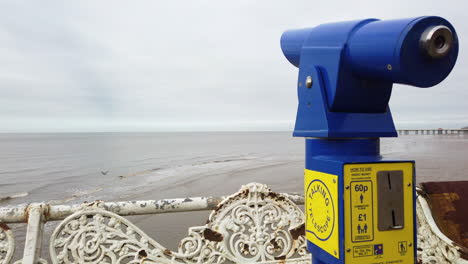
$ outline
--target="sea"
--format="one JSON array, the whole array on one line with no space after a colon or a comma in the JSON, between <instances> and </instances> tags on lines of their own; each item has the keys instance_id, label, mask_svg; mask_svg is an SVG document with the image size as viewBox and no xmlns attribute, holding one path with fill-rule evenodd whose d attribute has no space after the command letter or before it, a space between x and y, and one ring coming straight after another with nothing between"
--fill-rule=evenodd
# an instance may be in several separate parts
<instances>
[{"instance_id":1,"label":"sea","mask_svg":"<svg viewBox=\"0 0 468 264\"><path fill-rule=\"evenodd\" d=\"M203 182L203 174L208 176L227 174L237 171L271 167L268 173L281 184L284 172L275 175L275 166L289 164L302 170L304 158L304 138L293 138L290 132L181 132L177 133L84 133L0 134L0 206L44 201L53 204L75 203L96 200L115 200L137 196L156 188L164 188L164 184L184 183L193 178ZM468 180L468 133L463 134L433 135L402 135L397 138L382 138L381 143L382 155L399 159L416 160L417 181L435 181ZM293 177L303 178L301 174L284 176L284 183Z\"/></svg>"}]
</instances>

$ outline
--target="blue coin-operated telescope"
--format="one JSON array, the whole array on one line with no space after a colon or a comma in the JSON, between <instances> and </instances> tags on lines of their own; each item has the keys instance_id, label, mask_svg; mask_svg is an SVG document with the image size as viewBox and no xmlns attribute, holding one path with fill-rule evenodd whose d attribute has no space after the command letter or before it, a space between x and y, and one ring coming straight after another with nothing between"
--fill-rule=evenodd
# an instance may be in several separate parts
<instances>
[{"instance_id":1,"label":"blue coin-operated telescope","mask_svg":"<svg viewBox=\"0 0 468 264\"><path fill-rule=\"evenodd\" d=\"M299 103L294 136L306 138L306 166L304 179L307 248L311 251L313 263L416 263L414 161L389 160L380 155L379 137L397 137L397 135L388 105L394 82L423 88L434 86L446 78L454 66L458 55L458 39L454 27L446 20L439 17L421 17L417 18L383 21L375 19L325 24L311 28L286 31L281 38L281 48L287 60L300 69L297 86Z\"/></svg>"}]
</instances>

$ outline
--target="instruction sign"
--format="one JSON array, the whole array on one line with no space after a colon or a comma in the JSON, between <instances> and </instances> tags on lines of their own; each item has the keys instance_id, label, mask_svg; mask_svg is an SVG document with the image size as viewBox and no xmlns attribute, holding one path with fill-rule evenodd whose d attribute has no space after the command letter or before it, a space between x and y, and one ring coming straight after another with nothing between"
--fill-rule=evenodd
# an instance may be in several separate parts
<instances>
[{"instance_id":1,"label":"instruction sign","mask_svg":"<svg viewBox=\"0 0 468 264\"><path fill-rule=\"evenodd\" d=\"M399 162L383 163L354 164L344 164L344 191L343 195L344 201L344 234L345 264L372 264L391 263L414 264L415 254L413 231L414 232L414 211L413 174L414 167L412 162ZM382 219L389 223L394 223L395 228L379 228L379 209L393 212L392 203L386 204L381 202L379 208L379 188L395 189L397 185L402 186L403 198L403 226L396 222L397 207L394 214L390 214L390 219ZM383 185L378 183L378 172L393 172L399 171L400 178L388 176ZM394 182L397 178L401 183Z\"/></svg>"},{"instance_id":2,"label":"instruction sign","mask_svg":"<svg viewBox=\"0 0 468 264\"><path fill-rule=\"evenodd\" d=\"M308 170L306 168L304 182L306 227L306 236L307 240L319 247L333 256L339 259L339 252L338 201L338 180L337 176L316 171Z\"/></svg>"},{"instance_id":3,"label":"instruction sign","mask_svg":"<svg viewBox=\"0 0 468 264\"><path fill-rule=\"evenodd\" d=\"M366 180L368 181L353 181L350 186L351 190L351 212L352 230L351 230L353 242L367 241L371 241L374 239L374 235L373 212L373 188L372 181Z\"/></svg>"}]
</instances>

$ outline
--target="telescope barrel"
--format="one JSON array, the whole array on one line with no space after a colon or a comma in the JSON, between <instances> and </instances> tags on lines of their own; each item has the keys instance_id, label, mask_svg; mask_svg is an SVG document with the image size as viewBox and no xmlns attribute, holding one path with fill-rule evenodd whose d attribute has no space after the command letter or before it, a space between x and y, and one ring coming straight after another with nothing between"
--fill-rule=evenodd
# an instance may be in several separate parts
<instances>
[{"instance_id":1,"label":"telescope barrel","mask_svg":"<svg viewBox=\"0 0 468 264\"><path fill-rule=\"evenodd\" d=\"M345 47L342 57L343 62L351 71L355 75L363 79L379 80L422 87L434 86L446 78L455 65L458 53L458 38L454 27L446 20L440 17L430 16L409 19L387 20L370 20L344 22L322 25L312 28L286 31L281 38L281 47L286 58L294 65L299 67L302 50L306 48L324 47L325 44L333 47L333 34L339 35L343 34L343 30L348 24L350 29L346 32Z\"/></svg>"}]
</instances>

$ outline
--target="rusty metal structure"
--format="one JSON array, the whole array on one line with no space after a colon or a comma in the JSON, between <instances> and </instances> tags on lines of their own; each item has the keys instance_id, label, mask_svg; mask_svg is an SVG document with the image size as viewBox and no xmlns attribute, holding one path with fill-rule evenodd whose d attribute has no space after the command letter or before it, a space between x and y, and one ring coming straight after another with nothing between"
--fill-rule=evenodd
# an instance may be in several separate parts
<instances>
[{"instance_id":1,"label":"rusty metal structure","mask_svg":"<svg viewBox=\"0 0 468 264\"><path fill-rule=\"evenodd\" d=\"M44 263L311 263L311 255L307 252L304 234L304 214L298 205L302 205L305 201L302 195L272 192L266 185L258 183L250 183L245 185L236 193L226 197L200 197L180 199L110 202L99 201L73 205L50 205L42 203L35 203L28 206L0 208L0 264L15 263L31 264ZM418 232L418 256L420 263L468 263L465 259L466 248L447 237L438 227L432 215L427 195L419 195L417 200ZM150 237L123 216L142 215L195 211L212 210L206 225L189 228L187 237L181 240L177 251L171 251ZM14 261L15 239L12 231L7 225L11 223L27 223L27 230L22 259ZM43 241L43 233L45 222L60 220L47 244L49 248L49 256L40 256ZM423 194L422 188L417 192Z\"/></svg>"},{"instance_id":2,"label":"rusty metal structure","mask_svg":"<svg viewBox=\"0 0 468 264\"><path fill-rule=\"evenodd\" d=\"M434 223L439 227L441 232L449 239L451 244L456 247L463 258L468 259L468 253L468 194L466 191L468 188L468 181L453 181L449 182L428 182L422 183L421 195L423 195L429 206L433 217Z\"/></svg>"}]
</instances>

